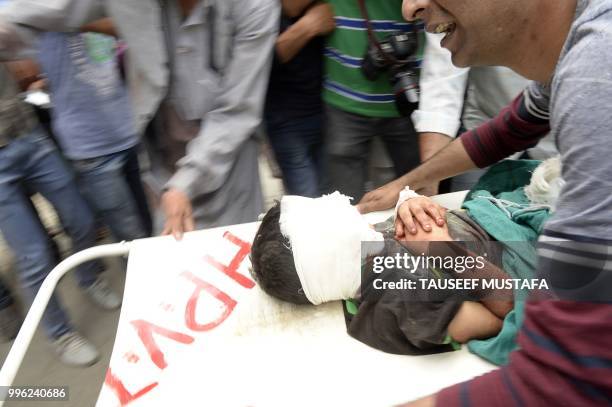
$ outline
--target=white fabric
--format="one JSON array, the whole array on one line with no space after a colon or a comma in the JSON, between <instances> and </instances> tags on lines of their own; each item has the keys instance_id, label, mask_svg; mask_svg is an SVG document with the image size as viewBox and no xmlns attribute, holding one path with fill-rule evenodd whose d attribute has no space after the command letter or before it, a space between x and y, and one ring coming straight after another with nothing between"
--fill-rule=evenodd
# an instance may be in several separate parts
<instances>
[{"instance_id":1,"label":"white fabric","mask_svg":"<svg viewBox=\"0 0 612 407\"><path fill-rule=\"evenodd\" d=\"M400 192L399 196L395 209L395 217L397 218L399 207L406 201L413 198L421 196L421 195L412 190L409 186L407 186Z\"/></svg>"},{"instance_id":2,"label":"white fabric","mask_svg":"<svg viewBox=\"0 0 612 407\"><path fill-rule=\"evenodd\" d=\"M525 193L531 203L538 204L549 205L554 212L561 190L566 183L561 176L561 160L559 154L557 156L546 160L536 168L533 174L529 185L525 187Z\"/></svg>"},{"instance_id":3,"label":"white fabric","mask_svg":"<svg viewBox=\"0 0 612 407\"><path fill-rule=\"evenodd\" d=\"M372 229L368 223L350 203L350 198L337 192L318 198L309 198L297 196L284 196L281 201L280 229L289 240L293 254L295 266L306 297L315 305L334 300L353 298L360 286L361 268L361 241L383 242L383 236Z\"/></svg>"},{"instance_id":4,"label":"white fabric","mask_svg":"<svg viewBox=\"0 0 612 407\"><path fill-rule=\"evenodd\" d=\"M440 40L444 34L434 34L426 33L426 42L420 78L420 96L419 109L413 112L412 119L417 132L434 132L444 134L450 137L455 137L460 127L460 122L469 70L464 68L456 68L451 61L451 55L449 51L441 47Z\"/></svg>"}]
</instances>

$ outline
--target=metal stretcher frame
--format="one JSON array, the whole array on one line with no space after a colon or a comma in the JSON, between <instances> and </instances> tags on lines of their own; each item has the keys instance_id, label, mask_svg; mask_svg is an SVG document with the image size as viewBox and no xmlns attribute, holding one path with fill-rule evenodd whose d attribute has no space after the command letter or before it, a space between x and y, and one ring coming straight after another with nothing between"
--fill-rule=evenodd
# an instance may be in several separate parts
<instances>
[{"instance_id":1,"label":"metal stretcher frame","mask_svg":"<svg viewBox=\"0 0 612 407\"><path fill-rule=\"evenodd\" d=\"M40 288L30 308L9 352L0 372L0 386L10 386L13 382L18 371L22 363L23 359L50 299L62 277L68 272L83 263L91 260L109 257L127 256L130 252L131 242L121 242L121 243L102 245L87 249L73 255L60 262L49 274L45 279ZM0 406L4 405L4 401L0 399Z\"/></svg>"},{"instance_id":2,"label":"metal stretcher frame","mask_svg":"<svg viewBox=\"0 0 612 407\"><path fill-rule=\"evenodd\" d=\"M41 320L50 299L62 277L79 265L88 261L109 257L128 257L131 247L131 241L93 247L74 254L59 263L44 280L29 310L0 371L0 386L11 386L22 363L26 352L29 347L35 332ZM458 208L465 197L468 191L462 191L444 194L433 197L436 202L450 209ZM0 400L0 407L4 406L4 400ZM386 216L390 215L393 211L386 211Z\"/></svg>"}]
</instances>

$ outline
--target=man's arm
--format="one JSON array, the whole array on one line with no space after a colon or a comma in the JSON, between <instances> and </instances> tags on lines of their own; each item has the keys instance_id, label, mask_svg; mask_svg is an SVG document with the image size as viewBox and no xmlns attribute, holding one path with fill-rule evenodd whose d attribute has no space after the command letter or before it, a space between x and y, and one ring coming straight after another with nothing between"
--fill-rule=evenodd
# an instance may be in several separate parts
<instances>
[{"instance_id":1,"label":"man's arm","mask_svg":"<svg viewBox=\"0 0 612 407\"><path fill-rule=\"evenodd\" d=\"M427 132L418 134L419 140L419 150L421 162L425 162L453 141L453 137L442 133ZM431 182L429 185L419 189L419 193L428 196L432 196L438 194L439 186L439 182Z\"/></svg>"},{"instance_id":2,"label":"man's arm","mask_svg":"<svg viewBox=\"0 0 612 407\"><path fill-rule=\"evenodd\" d=\"M80 32L93 32L108 35L114 37L119 37L115 26L110 16L87 23L79 28Z\"/></svg>"},{"instance_id":3,"label":"man's arm","mask_svg":"<svg viewBox=\"0 0 612 407\"><path fill-rule=\"evenodd\" d=\"M391 208L397 200L400 191L406 186L410 186L414 191L426 186L430 183L451 177L477 167L485 167L511 155L536 144L538 140L548 133L550 129L545 108L537 105L537 93L540 86L532 85L524 93L519 96L495 118L477 128L462 135L436 154L430 159L412 171L384 186L366 194L358 206L359 210L363 213Z\"/></svg>"},{"instance_id":4,"label":"man's arm","mask_svg":"<svg viewBox=\"0 0 612 407\"><path fill-rule=\"evenodd\" d=\"M295 18L303 14L306 9L317 0L281 0L282 10L284 15L290 18Z\"/></svg>"},{"instance_id":5,"label":"man's arm","mask_svg":"<svg viewBox=\"0 0 612 407\"><path fill-rule=\"evenodd\" d=\"M5 62L7 68L12 74L22 91L27 91L33 83L37 82L42 79L40 75L41 73L40 68L37 62L31 59L26 59L24 60L20 60Z\"/></svg>"},{"instance_id":6,"label":"man's arm","mask_svg":"<svg viewBox=\"0 0 612 407\"><path fill-rule=\"evenodd\" d=\"M168 190L162 197L162 206L173 209L173 218L178 220L166 229L166 233L172 233L178 238L182 236L184 220L191 219L189 200L201 195L215 191L224 183L244 142L251 137L260 123L274 46L278 31L278 19L281 11L276 0L263 0L254 2L250 2L251 6L238 7L234 16L235 32L232 58L226 70L214 107L203 118L199 135L188 144L186 154L178 163L179 168L167 184Z\"/></svg>"},{"instance_id":7,"label":"man's arm","mask_svg":"<svg viewBox=\"0 0 612 407\"><path fill-rule=\"evenodd\" d=\"M62 32L79 31L80 27L91 21L104 17L104 0L13 0L0 8L0 60L18 59L34 55L37 45L37 38L40 31L55 31Z\"/></svg>"},{"instance_id":8,"label":"man's arm","mask_svg":"<svg viewBox=\"0 0 612 407\"><path fill-rule=\"evenodd\" d=\"M444 148L435 154L432 158L425 162L415 169L399 178L365 195L357 206L361 213L366 213L374 211L385 210L393 207L397 201L400 191L407 186L416 191L428 186L431 182L438 182L443 179L456 175L476 167L465 149L461 139L456 139Z\"/></svg>"},{"instance_id":9,"label":"man's arm","mask_svg":"<svg viewBox=\"0 0 612 407\"><path fill-rule=\"evenodd\" d=\"M421 162L426 163L433 157L452 142L460 127L460 121L469 70L454 67L451 60L451 54L440 46L440 35L426 33L426 43L420 80L421 95L418 109L412 115L415 129L419 134ZM431 162L424 169L419 167L416 175L412 172L382 187L368 193L364 196L358 206L361 212L367 212L387 209L395 205L401 190L408 185L414 190L427 195L437 194L437 189L440 179L436 179L429 174ZM454 145L443 163L447 167L452 164L453 159L461 159L465 157L460 145ZM457 168L457 173L461 173L461 168Z\"/></svg>"},{"instance_id":10,"label":"man's arm","mask_svg":"<svg viewBox=\"0 0 612 407\"><path fill-rule=\"evenodd\" d=\"M335 22L332 6L326 3L318 3L309 9L296 23L292 25L277 38L276 45L276 53L281 63L285 63L294 58L296 54L314 38L317 36L328 34L335 29Z\"/></svg>"},{"instance_id":11,"label":"man's arm","mask_svg":"<svg viewBox=\"0 0 612 407\"><path fill-rule=\"evenodd\" d=\"M548 111L537 106L539 94L541 87L533 82L524 92L517 96L511 104L505 108L494 118L475 129L464 133L461 138L465 147L473 161L479 168L483 168L509 156L513 153L523 151L536 145L540 139L546 135L550 130Z\"/></svg>"},{"instance_id":12,"label":"man's arm","mask_svg":"<svg viewBox=\"0 0 612 407\"><path fill-rule=\"evenodd\" d=\"M451 60L451 53L440 46L440 40L442 35L426 33L426 42L420 78L421 95L418 109L411 115L416 130L419 134L420 154L422 163L426 161L452 141L455 137L459 129L469 71L468 69L454 67ZM420 192L426 195L433 195L437 193L438 183L434 182Z\"/></svg>"}]
</instances>

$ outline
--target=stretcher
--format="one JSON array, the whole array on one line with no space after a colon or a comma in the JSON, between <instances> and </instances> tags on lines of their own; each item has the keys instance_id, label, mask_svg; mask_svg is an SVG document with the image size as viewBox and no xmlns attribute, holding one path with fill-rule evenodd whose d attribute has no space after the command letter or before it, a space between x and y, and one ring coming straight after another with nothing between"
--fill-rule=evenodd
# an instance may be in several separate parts
<instances>
[{"instance_id":1,"label":"stretcher","mask_svg":"<svg viewBox=\"0 0 612 407\"><path fill-rule=\"evenodd\" d=\"M12 382L52 293L61 277L80 263L96 258L129 255L123 304L111 359L96 406L264 406L389 406L414 399L493 370L494 366L462 349L455 352L423 356L401 356L382 353L359 342L346 335L341 302L315 307L282 303L267 296L256 286L249 273L250 244L257 228L256 222L188 233L180 243L169 237L160 237L95 247L73 255L58 265L45 280L0 371L0 386L9 386ZM449 208L457 208L465 196L463 192L436 196L436 201ZM389 211L366 215L372 224L390 216Z\"/></svg>"}]
</instances>

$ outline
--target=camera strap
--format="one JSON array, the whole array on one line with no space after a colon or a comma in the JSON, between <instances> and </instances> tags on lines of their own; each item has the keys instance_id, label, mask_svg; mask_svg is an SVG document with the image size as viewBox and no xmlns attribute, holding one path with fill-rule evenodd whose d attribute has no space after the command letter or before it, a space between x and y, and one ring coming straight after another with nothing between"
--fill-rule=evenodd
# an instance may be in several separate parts
<instances>
[{"instance_id":1,"label":"camera strap","mask_svg":"<svg viewBox=\"0 0 612 407\"><path fill-rule=\"evenodd\" d=\"M388 63L393 64L402 64L408 62L399 60L392 55L389 54L383 49L374 32L365 1L367 0L357 0L360 10L362 16L365 22L366 29L369 41L373 44Z\"/></svg>"}]
</instances>

